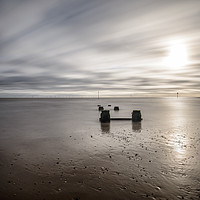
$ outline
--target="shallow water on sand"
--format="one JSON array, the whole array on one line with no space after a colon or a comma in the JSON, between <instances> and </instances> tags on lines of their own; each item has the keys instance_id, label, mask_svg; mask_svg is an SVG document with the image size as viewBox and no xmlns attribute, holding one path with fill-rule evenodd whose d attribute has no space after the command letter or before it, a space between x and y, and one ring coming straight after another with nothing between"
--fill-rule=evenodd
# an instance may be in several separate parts
<instances>
[{"instance_id":1,"label":"shallow water on sand","mask_svg":"<svg viewBox=\"0 0 200 200\"><path fill-rule=\"evenodd\" d=\"M200 112L200 98L137 98L133 99L0 99L0 191L1 199L109 199L200 199L200 126L199 122ZM131 117L132 109L140 109L144 120L140 123L133 123L129 121L113 121L103 124L99 123L99 117L98 104L103 105L105 109L109 109L112 117ZM120 111L114 111L113 106L119 106Z\"/></svg>"}]
</instances>

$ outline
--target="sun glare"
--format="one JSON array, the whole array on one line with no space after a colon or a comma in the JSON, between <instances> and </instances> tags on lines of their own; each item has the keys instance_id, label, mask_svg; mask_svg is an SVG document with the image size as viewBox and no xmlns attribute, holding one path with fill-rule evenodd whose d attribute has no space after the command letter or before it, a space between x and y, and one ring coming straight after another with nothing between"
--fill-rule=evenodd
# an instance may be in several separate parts
<instances>
[{"instance_id":1,"label":"sun glare","mask_svg":"<svg viewBox=\"0 0 200 200\"><path fill-rule=\"evenodd\" d=\"M182 43L181 43L176 42L172 44L169 48L169 52L168 56L164 59L164 65L169 68L172 69L178 69L185 66L186 64L187 66L188 61L188 57L186 45Z\"/></svg>"}]
</instances>

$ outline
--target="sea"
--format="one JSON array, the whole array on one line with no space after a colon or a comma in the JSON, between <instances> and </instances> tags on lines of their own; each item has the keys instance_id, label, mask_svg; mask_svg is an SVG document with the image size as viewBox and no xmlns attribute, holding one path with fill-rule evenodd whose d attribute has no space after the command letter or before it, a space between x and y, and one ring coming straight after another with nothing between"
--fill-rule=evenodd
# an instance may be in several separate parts
<instances>
[{"instance_id":1,"label":"sea","mask_svg":"<svg viewBox=\"0 0 200 200\"><path fill-rule=\"evenodd\" d=\"M200 98L168 98L102 98L98 99L72 98L32 98L28 99L12 98L8 99L4 98L0 99L0 193L3 199L120 199L200 199ZM133 122L129 120L119 120L108 123L100 123L99 118L101 113L98 109L98 104L110 111L111 118L131 118L132 110L140 110L143 118L142 122ZM119 111L114 110L114 106L119 106Z\"/></svg>"}]
</instances>

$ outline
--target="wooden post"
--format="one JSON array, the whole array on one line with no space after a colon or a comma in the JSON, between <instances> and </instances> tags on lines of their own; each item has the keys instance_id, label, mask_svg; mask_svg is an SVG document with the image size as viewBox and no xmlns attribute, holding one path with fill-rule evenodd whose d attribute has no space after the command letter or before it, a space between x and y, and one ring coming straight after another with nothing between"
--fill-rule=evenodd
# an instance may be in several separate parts
<instances>
[{"instance_id":1,"label":"wooden post","mask_svg":"<svg viewBox=\"0 0 200 200\"><path fill-rule=\"evenodd\" d=\"M106 123L104 122L110 122L110 115L109 110L103 110L101 113L100 120L99 118L100 122Z\"/></svg>"},{"instance_id":2,"label":"wooden post","mask_svg":"<svg viewBox=\"0 0 200 200\"><path fill-rule=\"evenodd\" d=\"M140 122L142 119L140 110L133 110L132 115L132 121L136 122Z\"/></svg>"}]
</instances>

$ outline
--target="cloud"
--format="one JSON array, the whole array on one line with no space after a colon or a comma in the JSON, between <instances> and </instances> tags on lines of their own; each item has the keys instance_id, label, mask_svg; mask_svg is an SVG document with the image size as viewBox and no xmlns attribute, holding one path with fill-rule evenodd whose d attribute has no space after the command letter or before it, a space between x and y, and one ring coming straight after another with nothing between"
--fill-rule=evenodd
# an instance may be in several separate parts
<instances>
[{"instance_id":1,"label":"cloud","mask_svg":"<svg viewBox=\"0 0 200 200\"><path fill-rule=\"evenodd\" d=\"M185 0L180 1L176 0L163 1L157 0L126 1L112 0L43 0L28 1L20 0L0 0L0 78L1 94L11 93L19 95L20 91L24 94L31 95L32 93L41 95L47 92L53 94L58 92L64 95L96 93L97 90L107 91L107 94L136 93L142 92L147 93L174 92L178 89L190 91L199 91L199 79L200 56L199 52L200 36L200 26L198 22L200 15L200 2L193 0L189 1ZM167 56L170 42L174 40L181 40L187 47L190 61L188 65L177 71L163 66L162 60Z\"/></svg>"}]
</instances>

